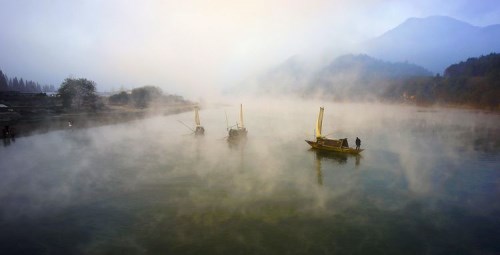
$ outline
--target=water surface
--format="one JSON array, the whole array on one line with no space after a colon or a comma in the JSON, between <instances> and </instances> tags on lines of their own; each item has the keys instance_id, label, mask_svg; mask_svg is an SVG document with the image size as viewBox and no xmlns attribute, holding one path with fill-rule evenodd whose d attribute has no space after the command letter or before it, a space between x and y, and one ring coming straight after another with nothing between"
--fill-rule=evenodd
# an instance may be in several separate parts
<instances>
[{"instance_id":1,"label":"water surface","mask_svg":"<svg viewBox=\"0 0 500 255\"><path fill-rule=\"evenodd\" d=\"M194 122L194 113L157 117L116 125L93 128L60 131L16 139L14 143L0 148L0 249L10 254L75 254L345 254L500 254L500 116L465 110L433 109L372 104L332 104L317 102L301 102L277 101L244 105L245 124L249 131L247 141L229 145L225 140L226 130L225 110L231 125L237 121L239 105L204 110L199 113L207 135L195 138L178 120L189 124ZM303 140L311 139L320 105L325 105L324 132L336 138L348 137L352 147L356 136L360 137L365 150L360 157L313 152Z\"/></svg>"}]
</instances>

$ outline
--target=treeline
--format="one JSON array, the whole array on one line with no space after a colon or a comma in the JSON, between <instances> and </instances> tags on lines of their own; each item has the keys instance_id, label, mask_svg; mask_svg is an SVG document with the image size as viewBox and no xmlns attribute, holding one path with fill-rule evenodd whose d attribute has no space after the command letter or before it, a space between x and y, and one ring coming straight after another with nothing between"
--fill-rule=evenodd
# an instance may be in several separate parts
<instances>
[{"instance_id":1,"label":"treeline","mask_svg":"<svg viewBox=\"0 0 500 255\"><path fill-rule=\"evenodd\" d=\"M96 83L90 80L83 78L67 78L61 85L58 91L59 96L62 100L62 106L67 109L80 110L91 110L93 111L105 108L106 100L109 105L131 106L137 108L147 108L154 105L159 105L161 106L181 103L182 104L190 103L181 96L165 94L163 92L159 87L153 86L145 86L133 89L130 93L123 91L117 94L115 94L106 99L102 97L97 96L96 91Z\"/></svg>"},{"instance_id":2,"label":"treeline","mask_svg":"<svg viewBox=\"0 0 500 255\"><path fill-rule=\"evenodd\" d=\"M144 86L142 87L136 88L129 92L122 91L109 97L109 104L116 105L126 105L133 106L139 108L146 108L154 104L167 104L186 103L190 103L181 96L176 95L164 94L162 90L158 87L152 86Z\"/></svg>"},{"instance_id":3,"label":"treeline","mask_svg":"<svg viewBox=\"0 0 500 255\"><path fill-rule=\"evenodd\" d=\"M41 94L32 95L25 93L0 93L0 103L11 106L28 106L34 108L40 107L45 108L57 105L60 109L81 112L92 112L107 109L107 104L125 106L137 108L147 108L151 106L163 106L179 104L190 104L191 102L178 95L164 94L160 88L155 86L145 86L133 89L131 92L122 92L109 97L99 96L96 90L96 82L83 78L66 78L61 84L55 97L49 97L41 92L52 92L53 87L49 85L49 91L40 90L44 87L31 81L25 82L16 78L12 79L12 87L9 83L9 79L0 71L1 83L0 92L5 91L14 91L38 93Z\"/></svg>"},{"instance_id":4,"label":"treeline","mask_svg":"<svg viewBox=\"0 0 500 255\"><path fill-rule=\"evenodd\" d=\"M490 78L500 78L500 54L492 53L491 54L477 58L470 58L466 61L451 65L445 70L444 75L447 78L476 77L481 76L486 76Z\"/></svg>"},{"instance_id":5,"label":"treeline","mask_svg":"<svg viewBox=\"0 0 500 255\"><path fill-rule=\"evenodd\" d=\"M500 110L500 54L493 53L486 56L482 56L478 58L469 58L467 61L449 66L445 71L443 76L437 75L433 77L414 77L406 79L393 80L385 91L384 97L388 99L399 100L412 101L418 104L433 104L437 103L466 106L496 110Z\"/></svg>"},{"instance_id":6,"label":"treeline","mask_svg":"<svg viewBox=\"0 0 500 255\"><path fill-rule=\"evenodd\" d=\"M29 93L36 93L53 92L57 92L56 88L52 85L41 85L37 82L29 80L23 80L23 78L19 78L15 77L14 78L10 78L6 75L0 70L0 91L15 91Z\"/></svg>"}]
</instances>

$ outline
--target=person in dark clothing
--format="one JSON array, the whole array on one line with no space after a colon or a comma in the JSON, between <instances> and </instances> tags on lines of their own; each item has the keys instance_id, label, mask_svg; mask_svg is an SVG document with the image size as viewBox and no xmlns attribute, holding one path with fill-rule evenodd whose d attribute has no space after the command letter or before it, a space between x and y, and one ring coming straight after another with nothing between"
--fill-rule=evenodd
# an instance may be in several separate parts
<instances>
[{"instance_id":1,"label":"person in dark clothing","mask_svg":"<svg viewBox=\"0 0 500 255\"><path fill-rule=\"evenodd\" d=\"M361 141L357 136L356 138L356 149L359 150L360 149Z\"/></svg>"},{"instance_id":2,"label":"person in dark clothing","mask_svg":"<svg viewBox=\"0 0 500 255\"><path fill-rule=\"evenodd\" d=\"M4 139L10 138L11 134L9 133L11 133L10 128L9 126L5 126L3 130L2 129L2 134Z\"/></svg>"}]
</instances>

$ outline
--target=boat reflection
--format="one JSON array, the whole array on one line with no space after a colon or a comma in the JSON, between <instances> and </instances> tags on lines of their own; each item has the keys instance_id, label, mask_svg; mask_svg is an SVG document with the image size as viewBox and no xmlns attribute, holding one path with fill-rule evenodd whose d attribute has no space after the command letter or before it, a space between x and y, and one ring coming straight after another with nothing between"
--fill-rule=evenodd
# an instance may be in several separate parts
<instances>
[{"instance_id":1,"label":"boat reflection","mask_svg":"<svg viewBox=\"0 0 500 255\"><path fill-rule=\"evenodd\" d=\"M202 135L196 135L195 138L195 152L196 160L197 162L201 162L202 157L201 156L201 148L204 147L205 143L204 136Z\"/></svg>"},{"instance_id":2,"label":"boat reflection","mask_svg":"<svg viewBox=\"0 0 500 255\"><path fill-rule=\"evenodd\" d=\"M3 140L3 146L6 147L11 145L11 143L15 143L15 141L16 141L14 137L7 137L9 138L5 138L1 139Z\"/></svg>"},{"instance_id":3,"label":"boat reflection","mask_svg":"<svg viewBox=\"0 0 500 255\"><path fill-rule=\"evenodd\" d=\"M234 159L239 158L239 163L237 167L240 171L244 170L245 168L245 163L244 165L245 159L245 149L247 141L246 137L240 137L237 139L228 139L227 142L229 148L232 152L232 156Z\"/></svg>"},{"instance_id":4,"label":"boat reflection","mask_svg":"<svg viewBox=\"0 0 500 255\"><path fill-rule=\"evenodd\" d=\"M317 179L318 185L322 186L323 184L323 177L322 173L321 158L320 158L317 153L315 159L316 163L316 167Z\"/></svg>"},{"instance_id":5,"label":"boat reflection","mask_svg":"<svg viewBox=\"0 0 500 255\"><path fill-rule=\"evenodd\" d=\"M348 163L350 157L355 159L354 163L356 168L359 167L361 161L362 155L355 155L340 153L324 151L312 149L308 150L315 153L315 163L317 175L317 181L319 185L323 186L323 169L322 162L333 162L339 165L344 165Z\"/></svg>"},{"instance_id":6,"label":"boat reflection","mask_svg":"<svg viewBox=\"0 0 500 255\"><path fill-rule=\"evenodd\" d=\"M244 147L245 147L246 141L247 143L247 138L245 137L240 137L236 138L233 138L229 139L228 137L227 141L228 147L231 149L238 149Z\"/></svg>"}]
</instances>

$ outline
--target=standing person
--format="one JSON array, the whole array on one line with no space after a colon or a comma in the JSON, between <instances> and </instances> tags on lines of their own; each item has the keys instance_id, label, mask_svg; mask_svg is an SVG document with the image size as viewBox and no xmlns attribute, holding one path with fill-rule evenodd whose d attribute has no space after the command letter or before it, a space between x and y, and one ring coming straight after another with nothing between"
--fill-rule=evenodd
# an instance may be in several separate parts
<instances>
[{"instance_id":1,"label":"standing person","mask_svg":"<svg viewBox=\"0 0 500 255\"><path fill-rule=\"evenodd\" d=\"M357 136L356 138L356 149L359 150L360 149L361 141Z\"/></svg>"},{"instance_id":2,"label":"standing person","mask_svg":"<svg viewBox=\"0 0 500 255\"><path fill-rule=\"evenodd\" d=\"M9 126L5 126L3 130L2 129L3 138L5 139L10 138L10 128Z\"/></svg>"}]
</instances>

